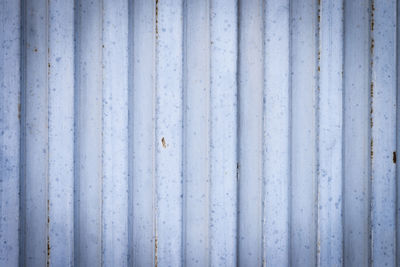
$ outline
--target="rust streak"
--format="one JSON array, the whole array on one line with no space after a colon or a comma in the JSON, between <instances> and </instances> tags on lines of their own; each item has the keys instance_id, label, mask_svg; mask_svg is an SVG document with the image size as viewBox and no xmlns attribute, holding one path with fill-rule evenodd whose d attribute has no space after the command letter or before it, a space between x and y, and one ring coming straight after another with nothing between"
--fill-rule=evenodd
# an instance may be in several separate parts
<instances>
[{"instance_id":1,"label":"rust streak","mask_svg":"<svg viewBox=\"0 0 400 267\"><path fill-rule=\"evenodd\" d=\"M18 117L19 121L21 118L21 105L22 104L18 103Z\"/></svg>"},{"instance_id":2,"label":"rust streak","mask_svg":"<svg viewBox=\"0 0 400 267\"><path fill-rule=\"evenodd\" d=\"M156 19L155 23L156 21L155 29L156 35L156 39L158 39L158 34L159 36L158 31L158 0L156 0L155 15L156 16L155 21Z\"/></svg>"},{"instance_id":3,"label":"rust streak","mask_svg":"<svg viewBox=\"0 0 400 267\"><path fill-rule=\"evenodd\" d=\"M238 161L237 163L236 176L238 182L239 178L240 165Z\"/></svg>"},{"instance_id":4,"label":"rust streak","mask_svg":"<svg viewBox=\"0 0 400 267\"><path fill-rule=\"evenodd\" d=\"M155 267L159 266L158 265L158 254L157 256L158 252L158 239L156 235L155 240L155 262L154 261Z\"/></svg>"},{"instance_id":5,"label":"rust streak","mask_svg":"<svg viewBox=\"0 0 400 267\"><path fill-rule=\"evenodd\" d=\"M396 164L397 160L396 151L394 151L393 154L393 163Z\"/></svg>"},{"instance_id":6,"label":"rust streak","mask_svg":"<svg viewBox=\"0 0 400 267\"><path fill-rule=\"evenodd\" d=\"M47 233L47 266L50 266L50 249L51 251L50 240L49 233ZM50 220L49 211L50 207L49 198L47 201L47 211L48 213L47 218L48 230L50 226Z\"/></svg>"}]
</instances>

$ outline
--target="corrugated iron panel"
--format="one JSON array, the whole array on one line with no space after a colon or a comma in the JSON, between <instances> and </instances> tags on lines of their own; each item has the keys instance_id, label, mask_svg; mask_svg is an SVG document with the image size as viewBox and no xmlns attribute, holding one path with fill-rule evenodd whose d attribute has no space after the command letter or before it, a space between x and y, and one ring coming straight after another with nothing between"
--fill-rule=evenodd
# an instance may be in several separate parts
<instances>
[{"instance_id":1,"label":"corrugated iron panel","mask_svg":"<svg viewBox=\"0 0 400 267\"><path fill-rule=\"evenodd\" d=\"M400 188L396 155L399 138L399 25L400 3L395 0L318 1L228 0L158 0L154 1L134 0L33 0L0 0L1 33L0 72L0 266L360 266L400 266Z\"/></svg>"}]
</instances>

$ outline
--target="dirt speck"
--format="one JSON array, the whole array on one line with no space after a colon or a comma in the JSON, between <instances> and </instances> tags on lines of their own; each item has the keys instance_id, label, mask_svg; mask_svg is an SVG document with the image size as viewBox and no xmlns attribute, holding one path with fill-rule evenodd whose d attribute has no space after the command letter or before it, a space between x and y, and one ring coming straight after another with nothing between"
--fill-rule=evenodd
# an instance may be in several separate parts
<instances>
[{"instance_id":1,"label":"dirt speck","mask_svg":"<svg viewBox=\"0 0 400 267\"><path fill-rule=\"evenodd\" d=\"M164 137L162 137L161 141L162 143L162 145L165 149L166 147L166 142Z\"/></svg>"}]
</instances>

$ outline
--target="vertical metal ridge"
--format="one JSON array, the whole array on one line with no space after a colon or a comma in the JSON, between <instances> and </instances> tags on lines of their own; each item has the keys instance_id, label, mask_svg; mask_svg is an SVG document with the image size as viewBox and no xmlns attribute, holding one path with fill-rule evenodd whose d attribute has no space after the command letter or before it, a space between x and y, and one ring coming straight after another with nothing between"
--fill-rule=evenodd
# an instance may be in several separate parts
<instances>
[{"instance_id":1,"label":"vertical metal ridge","mask_svg":"<svg viewBox=\"0 0 400 267\"><path fill-rule=\"evenodd\" d=\"M263 172L262 165L263 161L262 156L263 146L262 142L263 132L263 126L262 122L263 112L263 98L264 92L263 83L264 79L263 62L263 12L261 0L252 0L241 3L238 10L240 23L239 27L238 46L238 72L237 76L238 88L238 146L237 150L239 169L238 192L239 198L238 205L240 213L238 213L238 249L239 265L262 265L261 235L262 227L262 178Z\"/></svg>"},{"instance_id":2,"label":"vertical metal ridge","mask_svg":"<svg viewBox=\"0 0 400 267\"><path fill-rule=\"evenodd\" d=\"M317 83L316 76L317 68L316 64L317 60L317 10L316 1L311 0L300 3L293 3L293 10L297 9L293 19L291 42L292 54L291 84L292 88L292 188L292 227L291 231L292 247L291 256L293 265L316 265L317 253L316 254L317 227L316 222L317 218L316 209L317 193L316 152L317 128L316 116L318 112L317 107Z\"/></svg>"},{"instance_id":3,"label":"vertical metal ridge","mask_svg":"<svg viewBox=\"0 0 400 267\"><path fill-rule=\"evenodd\" d=\"M264 213L263 218L265 222L264 231L264 246L263 253L265 257L264 266L289 266L290 262L289 256L290 250L289 238L290 232L289 228L290 214L290 150L290 79L290 37L290 1L266 1L265 6L265 18L263 42L264 46L264 64L263 113L264 117L263 126L263 134L264 142L263 146L264 156L263 162L264 166L263 172L264 180L263 186L264 192Z\"/></svg>"},{"instance_id":4,"label":"vertical metal ridge","mask_svg":"<svg viewBox=\"0 0 400 267\"><path fill-rule=\"evenodd\" d=\"M101 239L102 225L102 177L103 173L102 168L102 97L102 82L103 78L102 61L102 2L79 1L79 8L77 8L78 26L77 51L78 55L75 70L78 84L76 84L78 94L76 94L79 114L76 120L78 121L76 130L79 162L76 162L78 170L75 178L77 182L79 190L78 215L79 220L78 224L79 232L77 244L80 251L79 264L87 265L92 264L102 265L102 243Z\"/></svg>"},{"instance_id":5,"label":"vertical metal ridge","mask_svg":"<svg viewBox=\"0 0 400 267\"><path fill-rule=\"evenodd\" d=\"M336 2L332 1L327 1L322 3L320 11L319 44L320 54L318 68L318 84L320 89L318 95L318 152L318 233L319 238L318 243L319 248L318 250L319 264L323 266L339 265L343 265L342 244L343 240L342 209L343 201L342 186L343 177L342 154L343 148L342 143L343 123L343 61L343 1Z\"/></svg>"},{"instance_id":6,"label":"vertical metal ridge","mask_svg":"<svg viewBox=\"0 0 400 267\"><path fill-rule=\"evenodd\" d=\"M19 263L19 235L20 213L19 209L20 203L19 192L20 184L20 169L21 163L20 159L21 115L21 106L20 97L22 84L21 82L22 66L20 58L21 54L21 18L20 1L11 1L5 0L0 2L0 114L0 265L9 266L17 266Z\"/></svg>"},{"instance_id":7,"label":"vertical metal ridge","mask_svg":"<svg viewBox=\"0 0 400 267\"><path fill-rule=\"evenodd\" d=\"M109 1L105 0L103 4L102 25L102 82L102 135L102 199L103 203L102 212L102 242L103 262L104 266L126 266L128 258L128 189L128 99L128 19L128 0Z\"/></svg>"},{"instance_id":8,"label":"vertical metal ridge","mask_svg":"<svg viewBox=\"0 0 400 267\"><path fill-rule=\"evenodd\" d=\"M47 212L48 235L47 242L47 265L72 265L73 257L73 184L74 147L73 130L74 117L73 113L74 105L74 58L73 37L74 32L73 15L73 1L53 1L48 3L48 55L48 149L49 153L48 166L48 179L47 183L48 189Z\"/></svg>"},{"instance_id":9,"label":"vertical metal ridge","mask_svg":"<svg viewBox=\"0 0 400 267\"><path fill-rule=\"evenodd\" d=\"M237 40L237 0L225 1L216 0L211 3L211 104L211 133L210 156L210 176L211 182L210 197L211 201L210 234L210 254L211 265L236 265L237 217L237 127Z\"/></svg>"},{"instance_id":10,"label":"vertical metal ridge","mask_svg":"<svg viewBox=\"0 0 400 267\"><path fill-rule=\"evenodd\" d=\"M396 0L384 1L376 0L373 4L373 20L371 24L371 31L373 43L373 63L371 67L373 87L372 102L371 100L372 120L371 135L373 143L373 157L371 158L372 178L372 212L371 216L372 224L372 238L373 242L372 249L373 253L374 265L379 264L394 265L396 262L395 241L396 231L396 216L394 211L396 202L396 177L395 169L396 165L393 161L393 153L396 149L396 85L396 19Z\"/></svg>"},{"instance_id":11,"label":"vertical metal ridge","mask_svg":"<svg viewBox=\"0 0 400 267\"><path fill-rule=\"evenodd\" d=\"M156 159L157 201L157 226L159 231L158 236L158 263L161 265L180 265L182 260L182 235L182 187L182 111L182 29L183 17L182 1L160 1L158 4L158 27L156 28L158 33L157 52L157 106L156 129L156 140L157 144Z\"/></svg>"},{"instance_id":12,"label":"vertical metal ridge","mask_svg":"<svg viewBox=\"0 0 400 267\"><path fill-rule=\"evenodd\" d=\"M47 265L48 219L48 163L49 159L48 150L48 76L49 69L48 56L48 2L44 0L34 3L30 2L26 2L27 27L26 34L26 78L26 123L25 127L27 128L25 133L26 155L26 175L25 180L26 186L25 196L26 220L30 222L26 224L26 264L31 265Z\"/></svg>"},{"instance_id":13,"label":"vertical metal ridge","mask_svg":"<svg viewBox=\"0 0 400 267\"><path fill-rule=\"evenodd\" d=\"M184 197L184 213L185 233L183 250L184 258L184 265L203 266L207 265L208 259L207 253L209 210L208 204L209 188L209 118L208 111L210 86L209 65L210 56L209 23L209 5L208 1L199 2L197 1L188 1L185 3L184 34L184 105L183 103L184 111L184 131L183 135L184 141L183 149Z\"/></svg>"}]
</instances>

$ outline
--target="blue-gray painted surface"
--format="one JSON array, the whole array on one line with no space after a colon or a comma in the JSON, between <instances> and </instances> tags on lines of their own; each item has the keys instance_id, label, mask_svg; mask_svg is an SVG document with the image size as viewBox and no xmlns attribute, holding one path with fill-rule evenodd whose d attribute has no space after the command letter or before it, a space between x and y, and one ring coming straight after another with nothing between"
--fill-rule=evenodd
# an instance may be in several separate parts
<instances>
[{"instance_id":1,"label":"blue-gray painted surface","mask_svg":"<svg viewBox=\"0 0 400 267\"><path fill-rule=\"evenodd\" d=\"M400 266L400 188L397 150L399 146L400 4L398 0L294 0L148 0L0 0L0 266Z\"/></svg>"}]
</instances>

